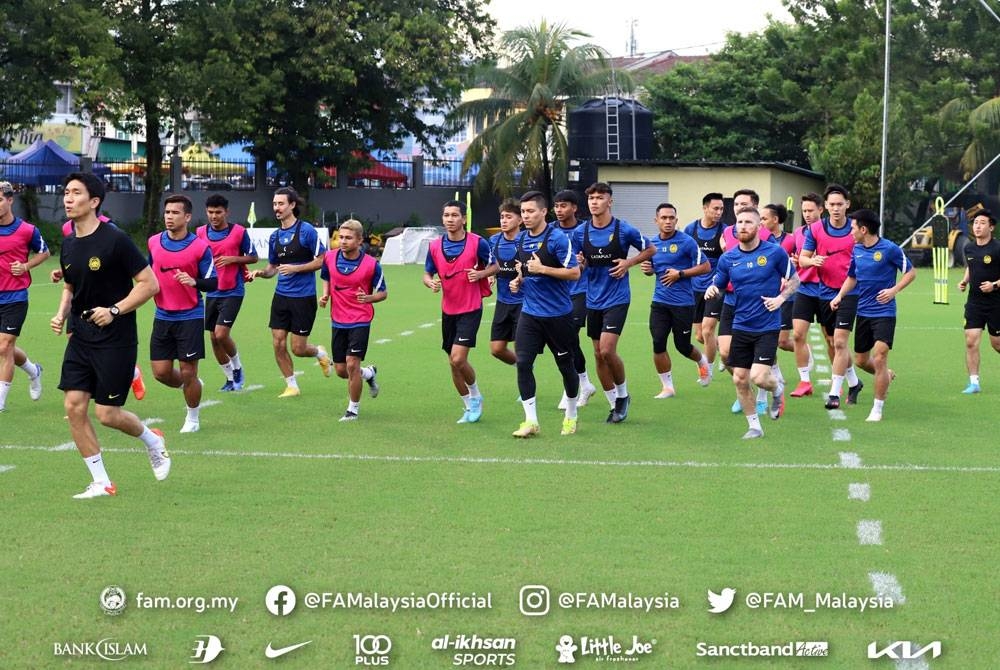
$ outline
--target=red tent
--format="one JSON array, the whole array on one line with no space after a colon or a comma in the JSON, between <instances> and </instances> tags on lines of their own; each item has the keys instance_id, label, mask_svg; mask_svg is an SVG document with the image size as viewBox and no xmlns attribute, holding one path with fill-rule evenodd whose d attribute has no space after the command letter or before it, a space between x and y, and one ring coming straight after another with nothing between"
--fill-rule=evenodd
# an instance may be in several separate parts
<instances>
[{"instance_id":1,"label":"red tent","mask_svg":"<svg viewBox=\"0 0 1000 670\"><path fill-rule=\"evenodd\" d=\"M349 180L364 180L377 181L383 184L390 184L396 187L405 187L407 182L406 175L382 163L369 154L365 157L369 165L353 170L349 175ZM337 172L336 167L323 167L325 174L332 178L336 178Z\"/></svg>"}]
</instances>

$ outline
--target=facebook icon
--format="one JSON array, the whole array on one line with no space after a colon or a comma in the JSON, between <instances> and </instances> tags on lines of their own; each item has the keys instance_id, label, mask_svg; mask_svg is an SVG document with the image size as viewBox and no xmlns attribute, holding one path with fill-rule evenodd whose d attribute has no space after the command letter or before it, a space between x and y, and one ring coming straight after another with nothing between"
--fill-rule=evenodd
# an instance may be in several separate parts
<instances>
[{"instance_id":1,"label":"facebook icon","mask_svg":"<svg viewBox=\"0 0 1000 670\"><path fill-rule=\"evenodd\" d=\"M277 585L270 588L265 597L265 604L268 610L272 615L283 616L290 614L294 609L296 605L296 596L294 592L290 587L283 585Z\"/></svg>"}]
</instances>

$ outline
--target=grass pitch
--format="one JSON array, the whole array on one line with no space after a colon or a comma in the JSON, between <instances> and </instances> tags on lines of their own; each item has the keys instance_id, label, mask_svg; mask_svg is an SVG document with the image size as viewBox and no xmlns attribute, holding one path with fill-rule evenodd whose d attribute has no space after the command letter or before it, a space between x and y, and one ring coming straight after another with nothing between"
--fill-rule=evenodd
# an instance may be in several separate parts
<instances>
[{"instance_id":1,"label":"grass pitch","mask_svg":"<svg viewBox=\"0 0 1000 670\"><path fill-rule=\"evenodd\" d=\"M1000 362L984 343L981 396L964 396L963 296L953 290L950 305L933 305L929 268L900 297L900 315L890 365L897 373L880 425L864 423L872 399L870 377L857 407L844 407L845 420L831 420L820 396L790 400L781 421L764 420L766 438L748 444L740 440L746 421L728 412L735 391L725 373L703 390L694 365L672 351L677 397L658 401L647 326L651 281L633 272L633 302L621 347L633 403L627 423L606 425L608 405L599 393L581 413L579 433L560 438L559 377L548 354L538 358L540 437L520 442L509 435L522 419L514 370L488 356L489 307L472 357L486 401L481 423L456 426L461 410L440 345L439 299L420 285L420 267L386 267L390 298L378 307L367 361L378 364L382 394L362 401L360 421L337 423L346 406L346 382L324 378L313 360L295 359L303 396L279 401L283 384L271 354L267 317L273 282L252 283L234 332L253 392L221 394L222 374L211 358L201 363L206 392L200 433L180 435L185 410L180 393L152 381L146 344L139 345L149 393L126 407L164 428L175 464L168 481L155 482L139 442L99 427L108 470L120 489L117 498L73 501L89 477L69 437L57 384L64 342L47 329L59 296L40 267L20 345L45 368L43 399L31 403L24 374L18 370L0 427L0 498L4 505L1 667L33 668L102 663L94 656L56 656L53 645L103 640L146 644L146 654L127 661L136 667L187 668L198 635L216 635L226 649L212 665L222 667L355 668L355 635L387 635L392 651L359 659L400 668L454 667L457 651L431 648L444 635L516 639L513 658L493 658L494 665L561 668L555 648L565 634L579 647L583 636L650 643L651 653L631 658L643 667L870 668L892 663L867 659L868 643L942 641L942 654L930 668L996 668L997 503L1000 464L992 415L1000 387ZM302 601L312 591L404 596L446 591L491 596L492 608L415 610L309 609ZM745 601L750 593L874 596L871 572L891 575L905 600L892 609L849 610L751 609ZM820 658L699 658L696 645L780 644L798 640L828 641L830 655ZM676 609L561 609L558 595L605 591L676 602ZM238 596L236 610L139 609L138 593L151 597ZM524 616L518 594L525 585L547 585L552 609L546 616ZM290 616L274 616L265 609L265 593L277 583L292 587L300 601ZM123 615L107 616L97 598L107 585L121 585L130 599ZM709 614L706 590L737 589L731 611ZM880 544L860 544L858 523L880 521ZM329 345L328 321L321 313L311 341ZM575 661L586 667L614 664L577 650ZM868 484L869 500L849 500L849 484ZM140 342L148 341L152 308L140 312ZM272 661L263 650L312 642ZM792 357L780 355L785 377L796 380ZM856 454L862 468L841 467L843 453Z\"/></svg>"}]
</instances>

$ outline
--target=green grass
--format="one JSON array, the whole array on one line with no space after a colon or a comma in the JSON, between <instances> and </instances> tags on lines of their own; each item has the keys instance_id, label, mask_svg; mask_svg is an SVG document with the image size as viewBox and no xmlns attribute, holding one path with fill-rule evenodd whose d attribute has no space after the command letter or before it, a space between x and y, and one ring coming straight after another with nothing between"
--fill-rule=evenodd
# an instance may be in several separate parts
<instances>
[{"instance_id":1,"label":"green grass","mask_svg":"<svg viewBox=\"0 0 1000 670\"><path fill-rule=\"evenodd\" d=\"M864 668L889 666L864 656L869 642L942 640L945 652L931 668L995 668L994 600L999 589L996 493L1000 471L991 415L1000 386L1000 365L986 344L983 349L983 395L966 398L961 295L953 292L950 306L934 306L929 268L901 296L900 318L890 364L898 373L881 424L865 424L872 384L842 422L830 421L819 396L790 400L785 418L765 422L766 438L749 445L740 440L746 422L728 411L735 393L726 375L702 390L694 364L674 356L677 398L659 402L646 325L650 283L633 275L634 302L621 346L634 402L626 424L606 425L607 403L599 395L582 411L578 435L559 437L559 376L548 354L537 361L542 435L526 442L509 437L522 418L514 371L488 356L488 322L472 356L486 400L486 414L477 425L455 425L461 411L440 346L439 298L420 286L420 267L386 267L391 298L378 307L372 338L368 361L378 363L382 396L363 400L360 422L339 424L347 400L344 381L323 378L313 361L297 359L302 397L278 401L283 384L271 354L267 318L272 282L253 283L234 332L254 393L220 394L222 375L213 361L202 364L207 398L223 402L202 410L202 432L178 435L185 414L179 391L156 385L146 364L148 396L126 406L144 418L161 417L175 461L169 480L156 483L137 441L98 427L109 471L120 489L116 499L71 500L89 479L76 451L41 451L70 440L56 384L64 341L47 330L59 294L40 268L21 345L46 368L44 396L32 404L19 370L0 424L0 465L16 466L0 475L3 525L0 668L34 668L101 662L53 657L53 644L107 639L147 643L149 656L127 662L138 667L185 668L197 635L216 634L226 647L217 667L354 668L353 634L387 634L394 640L390 668L449 668L452 653L430 650L434 637L460 634L517 638L516 665L525 668L559 667L554 649L561 635L656 639L653 656L637 662L644 667ZM493 609L384 612L306 609L301 600L308 591L359 591L398 595L433 591L492 592ZM895 574L908 602L889 611L750 610L740 598L751 591L872 594L869 571ZM678 597L681 608L667 611L559 610L538 618L519 614L517 592L526 584L544 584L558 591L613 591ZM698 659L697 642L774 644L793 640L828 640L831 655L824 659ZM235 613L136 609L138 594L240 597ZM273 617L263 605L265 591L279 582L295 588L301 602L291 617ZM121 584L131 598L125 614L109 618L98 607L98 594L107 584ZM737 588L734 608L720 617L707 613L706 589ZM855 527L860 519L882 520L884 545L860 546ZM263 658L264 645L284 646L308 640L313 643L274 662ZM857 452L866 466L900 466L856 471L837 467L841 451ZM871 501L849 501L846 488L855 481L871 484ZM152 308L141 310L140 340L148 339ZM329 343L325 319L320 317L313 342ZM832 429L849 428L852 442L833 442ZM796 377L790 355L781 354L786 377ZM578 656L581 666L615 667Z\"/></svg>"}]
</instances>

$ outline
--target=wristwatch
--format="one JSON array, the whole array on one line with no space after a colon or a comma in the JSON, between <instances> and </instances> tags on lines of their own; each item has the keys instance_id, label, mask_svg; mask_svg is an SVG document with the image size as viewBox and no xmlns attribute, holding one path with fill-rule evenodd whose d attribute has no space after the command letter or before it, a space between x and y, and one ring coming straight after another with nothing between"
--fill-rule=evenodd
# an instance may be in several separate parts
<instances>
[{"instance_id":1,"label":"wristwatch","mask_svg":"<svg viewBox=\"0 0 1000 670\"><path fill-rule=\"evenodd\" d=\"M112 305L109 309L109 313L110 313L112 317L116 317L120 315L120 308L116 305Z\"/></svg>"},{"instance_id":2,"label":"wristwatch","mask_svg":"<svg viewBox=\"0 0 1000 670\"><path fill-rule=\"evenodd\" d=\"M678 270L678 277L681 279L683 279L685 275L684 274L684 270Z\"/></svg>"}]
</instances>

